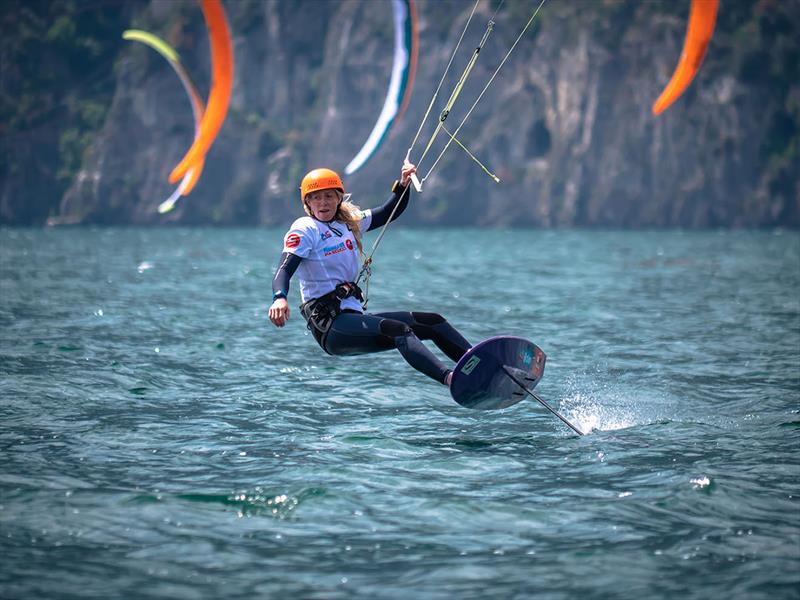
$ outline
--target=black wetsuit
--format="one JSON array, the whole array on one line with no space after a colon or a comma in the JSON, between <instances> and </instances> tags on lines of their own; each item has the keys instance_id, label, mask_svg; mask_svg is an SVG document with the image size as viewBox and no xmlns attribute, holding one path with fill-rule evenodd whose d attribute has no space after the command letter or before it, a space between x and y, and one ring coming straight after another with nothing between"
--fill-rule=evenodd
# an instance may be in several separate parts
<instances>
[{"instance_id":1,"label":"black wetsuit","mask_svg":"<svg viewBox=\"0 0 800 600\"><path fill-rule=\"evenodd\" d=\"M309 323L309 327L320 345L328 353L334 355L355 355L382 351L396 348L410 365L421 372L438 381L444 383L449 370L420 340L432 340L453 362L457 361L472 345L439 314L426 312L393 312L365 313L351 309L336 312L332 321L321 328ZM387 223L392 212L396 208L393 220L400 216L407 206L410 190L396 184L393 194L383 206L371 210L371 222L367 231L381 227ZM304 259L291 252L283 251L273 282L273 293L279 297L284 296L288 291L290 279ZM307 307L314 307L314 300L308 300L303 306L304 317L309 318Z\"/></svg>"}]
</instances>

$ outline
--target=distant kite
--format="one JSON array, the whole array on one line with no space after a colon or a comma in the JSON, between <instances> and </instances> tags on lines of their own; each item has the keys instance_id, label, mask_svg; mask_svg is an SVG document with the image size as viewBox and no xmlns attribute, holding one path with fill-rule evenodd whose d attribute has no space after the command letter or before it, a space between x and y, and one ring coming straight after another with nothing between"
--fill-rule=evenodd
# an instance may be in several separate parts
<instances>
[{"instance_id":1,"label":"distant kite","mask_svg":"<svg viewBox=\"0 0 800 600\"><path fill-rule=\"evenodd\" d=\"M378 149L395 122L399 121L409 102L414 81L418 54L418 32L415 0L392 0L394 27L394 54L392 72L387 93L382 110L370 134L361 149L345 168L345 174L353 174L363 166Z\"/></svg>"},{"instance_id":2,"label":"distant kite","mask_svg":"<svg viewBox=\"0 0 800 600\"><path fill-rule=\"evenodd\" d=\"M203 101L181 63L177 52L167 43L155 35L145 31L137 30L127 30L122 34L124 39L143 43L155 50L168 61L178 76L190 101L195 123L195 136L199 135L201 121L204 111ZM169 198L160 204L158 209L160 213L165 213L172 209L179 197L188 195L194 187L203 169L204 161L202 160L185 174L179 185Z\"/></svg>"},{"instance_id":3,"label":"distant kite","mask_svg":"<svg viewBox=\"0 0 800 600\"><path fill-rule=\"evenodd\" d=\"M682 52L679 62L670 81L652 107L653 114L658 115L668 108L687 88L697 73L702 63L709 43L713 35L718 8L719 0L692 0L689 22Z\"/></svg>"},{"instance_id":4,"label":"distant kite","mask_svg":"<svg viewBox=\"0 0 800 600\"><path fill-rule=\"evenodd\" d=\"M209 32L211 51L212 73L212 84L207 105L200 124L200 130L192 145L181 161L171 172L169 178L170 183L177 183L189 170L202 162L216 137L226 116L231 93L234 67L232 43L224 10L219 0L202 0L202 9Z\"/></svg>"}]
</instances>

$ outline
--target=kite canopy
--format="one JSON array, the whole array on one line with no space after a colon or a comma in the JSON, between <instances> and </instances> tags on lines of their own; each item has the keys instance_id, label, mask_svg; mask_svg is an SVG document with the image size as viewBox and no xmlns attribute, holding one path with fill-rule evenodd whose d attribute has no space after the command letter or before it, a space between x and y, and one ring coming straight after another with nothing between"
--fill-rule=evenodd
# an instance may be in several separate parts
<instances>
[{"instance_id":1,"label":"kite canopy","mask_svg":"<svg viewBox=\"0 0 800 600\"><path fill-rule=\"evenodd\" d=\"M414 0L392 0L394 27L394 53L392 73L387 93L382 110L370 134L361 149L345 168L345 174L350 175L360 169L378 149L395 122L400 120L410 98L415 75L418 51L418 38L416 9Z\"/></svg>"},{"instance_id":2,"label":"kite canopy","mask_svg":"<svg viewBox=\"0 0 800 600\"><path fill-rule=\"evenodd\" d=\"M205 113L201 119L200 130L188 152L170 174L169 181L174 184L179 180L192 168L197 166L204 158L217 135L226 116L231 93L233 76L233 55L232 44L226 17L220 0L202 0L202 9L209 32L211 45L212 85Z\"/></svg>"},{"instance_id":3,"label":"kite canopy","mask_svg":"<svg viewBox=\"0 0 800 600\"><path fill-rule=\"evenodd\" d=\"M181 63L177 52L166 42L154 34L140 30L125 30L122 37L127 40L143 43L156 51L167 60L179 78L191 104L195 125L195 138L199 135L201 121L204 111L203 101ZM178 186L168 199L161 203L158 208L159 212L164 213L172 209L179 197L188 195L194 187L202 172L205 160L201 160L186 173Z\"/></svg>"},{"instance_id":4,"label":"kite canopy","mask_svg":"<svg viewBox=\"0 0 800 600\"><path fill-rule=\"evenodd\" d=\"M653 106L652 111L654 115L659 115L678 99L692 81L701 66L709 43L713 35L718 8L719 0L692 0L689 22L682 52L679 62L669 82Z\"/></svg>"}]
</instances>

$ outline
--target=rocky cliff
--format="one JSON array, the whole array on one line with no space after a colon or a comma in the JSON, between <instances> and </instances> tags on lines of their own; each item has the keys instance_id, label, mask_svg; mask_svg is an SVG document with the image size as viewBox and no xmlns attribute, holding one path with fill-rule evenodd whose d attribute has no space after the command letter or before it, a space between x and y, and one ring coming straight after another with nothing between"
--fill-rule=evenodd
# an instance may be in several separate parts
<instances>
[{"instance_id":1,"label":"rocky cliff","mask_svg":"<svg viewBox=\"0 0 800 600\"><path fill-rule=\"evenodd\" d=\"M668 80L680 54L688 16L688 2L580 1L549 0L530 32L522 40L463 127L458 137L502 180L498 185L453 144L431 175L403 222L417 224L565 227L723 227L800 226L800 3L751 0L722 3L716 32L699 75L681 99L659 118L651 115L650 106ZM196 190L164 217L154 209L172 191L165 178L191 143L194 125L187 99L170 67L150 49L126 42L113 45L102 122L79 129L85 140L79 160L62 188L49 184L42 163L57 172L61 156L25 128L2 132L5 167L0 172L0 218L7 223L84 223L257 225L285 223L300 212L297 187L304 171L322 164L341 171L366 138L380 110L391 70L392 24L389 0L260 0L224 2L234 39L236 70L231 108ZM420 57L413 97L404 117L367 166L345 181L358 203L368 207L382 200L415 133L471 9L471 1L419 0ZM159 33L177 48L200 89L208 90L210 64L204 23L196 3L153 0L146 4L124 3L117 9L122 27L138 27ZM507 0L495 18L496 25L448 122L455 126L465 114L536 6L528 0ZM451 89L498 3L482 2L444 88ZM420 166L425 174L444 139ZM427 139L425 134L411 156L418 157Z\"/></svg>"}]
</instances>

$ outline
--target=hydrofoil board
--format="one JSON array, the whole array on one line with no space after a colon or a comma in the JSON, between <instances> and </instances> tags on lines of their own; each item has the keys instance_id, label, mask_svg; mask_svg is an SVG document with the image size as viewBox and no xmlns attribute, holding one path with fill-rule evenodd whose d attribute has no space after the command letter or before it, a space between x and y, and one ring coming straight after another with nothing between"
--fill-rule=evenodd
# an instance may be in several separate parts
<instances>
[{"instance_id":1,"label":"hydrofoil board","mask_svg":"<svg viewBox=\"0 0 800 600\"><path fill-rule=\"evenodd\" d=\"M546 357L543 351L533 343L525 339L512 336L498 336L489 338L472 347L458 362L454 369L450 389L451 394L455 401L464 407L482 410L489 410L505 408L521 401L537 384L543 375Z\"/></svg>"}]
</instances>

